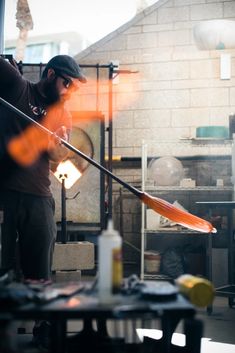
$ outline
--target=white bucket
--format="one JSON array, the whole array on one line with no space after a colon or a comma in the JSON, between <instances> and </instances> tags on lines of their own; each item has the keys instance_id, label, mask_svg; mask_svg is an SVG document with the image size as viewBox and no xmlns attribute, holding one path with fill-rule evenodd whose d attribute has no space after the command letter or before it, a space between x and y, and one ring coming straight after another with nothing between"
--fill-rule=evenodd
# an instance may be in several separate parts
<instances>
[{"instance_id":1,"label":"white bucket","mask_svg":"<svg viewBox=\"0 0 235 353\"><path fill-rule=\"evenodd\" d=\"M148 273L159 273L160 269L161 255L159 252L149 251L144 253L144 260L145 272Z\"/></svg>"}]
</instances>

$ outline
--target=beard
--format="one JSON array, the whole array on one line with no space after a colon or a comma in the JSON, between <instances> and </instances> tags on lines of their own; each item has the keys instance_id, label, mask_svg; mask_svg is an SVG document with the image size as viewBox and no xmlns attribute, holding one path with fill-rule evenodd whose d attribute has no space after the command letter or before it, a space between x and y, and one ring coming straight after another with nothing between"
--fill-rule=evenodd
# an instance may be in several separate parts
<instances>
[{"instance_id":1,"label":"beard","mask_svg":"<svg viewBox=\"0 0 235 353\"><path fill-rule=\"evenodd\" d=\"M60 95L56 86L56 83L57 77L54 77L54 78L50 80L46 80L44 84L44 93L46 97L47 104L53 104L59 101L60 99Z\"/></svg>"}]
</instances>

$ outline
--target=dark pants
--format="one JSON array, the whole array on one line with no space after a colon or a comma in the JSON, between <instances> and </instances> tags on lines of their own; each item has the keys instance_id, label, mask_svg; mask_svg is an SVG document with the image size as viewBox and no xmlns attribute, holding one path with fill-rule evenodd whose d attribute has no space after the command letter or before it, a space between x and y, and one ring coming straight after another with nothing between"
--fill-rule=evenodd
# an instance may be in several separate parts
<instances>
[{"instance_id":1,"label":"dark pants","mask_svg":"<svg viewBox=\"0 0 235 353\"><path fill-rule=\"evenodd\" d=\"M14 269L16 264L16 244L18 241L19 256L20 266L25 279L49 279L51 274L51 268L54 245L56 237L56 226L54 218L55 203L53 197L41 197L15 191L7 191L0 194L1 202L3 209L3 221L1 234L2 250L2 268L7 270Z\"/></svg>"}]
</instances>

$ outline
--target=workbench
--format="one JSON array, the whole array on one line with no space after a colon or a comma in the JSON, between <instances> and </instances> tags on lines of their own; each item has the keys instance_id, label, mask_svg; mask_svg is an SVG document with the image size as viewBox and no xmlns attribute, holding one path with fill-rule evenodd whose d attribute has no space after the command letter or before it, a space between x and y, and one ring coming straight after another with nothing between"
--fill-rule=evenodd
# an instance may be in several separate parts
<instances>
[{"instance_id":1,"label":"workbench","mask_svg":"<svg viewBox=\"0 0 235 353\"><path fill-rule=\"evenodd\" d=\"M196 311L193 305L177 291L172 295L166 295L154 296L146 299L136 292L122 293L115 295L113 301L109 303L100 303L96 288L89 283L85 283L81 282L76 288L76 284L71 292L69 285L59 287L54 285L47 287L46 291L42 288L38 287L34 295L30 287L23 287L15 286L15 293L20 293L21 299L18 305L15 303L6 307L0 297L0 325L7 317L11 320L47 320L52 323L51 340L51 347L50 352L64 353L83 352L91 351L98 352L146 352L163 352L168 353L177 352L200 353L200 345L202 333L202 325L201 321L195 318ZM161 339L157 340L146 337L142 343L129 344L120 338L110 337L107 332L106 321L110 319L115 321L126 320L130 320L134 323L138 317L143 323L147 320L159 320L161 324L163 334ZM171 342L172 336L178 324L183 319L185 329L186 341L185 347L174 346ZM68 320L83 320L84 324L83 330L74 335L72 338L67 335L67 324ZM91 325L92 319L97 321L97 331L93 330ZM14 284L11 284L11 288L14 294ZM59 294L53 297L53 293ZM25 292L25 300L23 298Z\"/></svg>"}]
</instances>

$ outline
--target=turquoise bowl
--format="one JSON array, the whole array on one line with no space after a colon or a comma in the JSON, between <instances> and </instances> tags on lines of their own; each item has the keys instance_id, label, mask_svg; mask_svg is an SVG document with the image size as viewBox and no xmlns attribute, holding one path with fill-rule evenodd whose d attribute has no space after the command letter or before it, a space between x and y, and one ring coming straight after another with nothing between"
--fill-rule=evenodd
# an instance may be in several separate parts
<instances>
[{"instance_id":1,"label":"turquoise bowl","mask_svg":"<svg viewBox=\"0 0 235 353\"><path fill-rule=\"evenodd\" d=\"M196 128L196 138L215 138L228 139L229 137L229 128L225 126L202 126Z\"/></svg>"}]
</instances>

